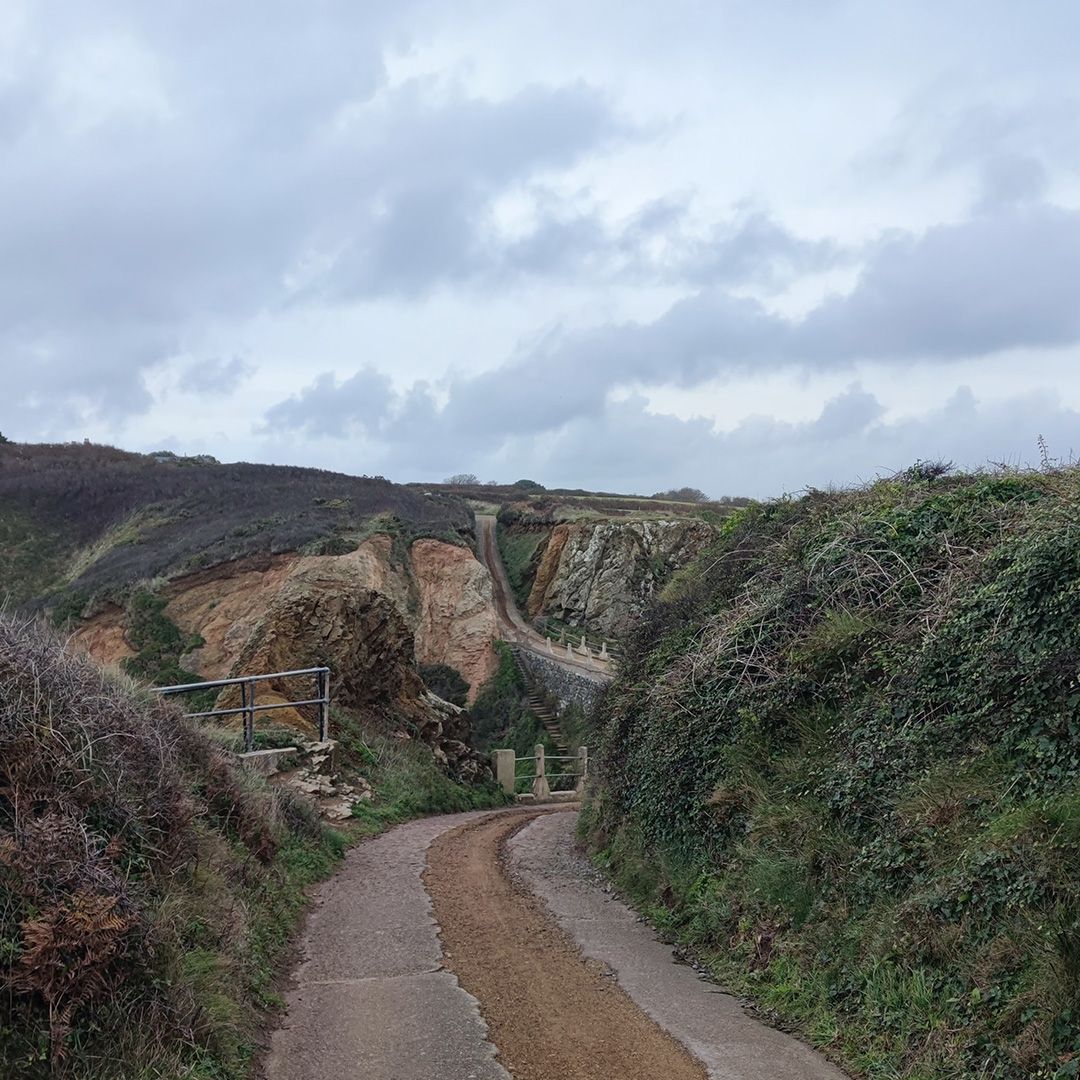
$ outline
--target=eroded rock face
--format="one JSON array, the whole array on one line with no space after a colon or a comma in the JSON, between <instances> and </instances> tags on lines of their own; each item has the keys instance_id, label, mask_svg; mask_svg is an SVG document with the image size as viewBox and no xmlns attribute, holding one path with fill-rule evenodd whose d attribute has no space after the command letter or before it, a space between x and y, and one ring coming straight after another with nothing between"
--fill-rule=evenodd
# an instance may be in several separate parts
<instances>
[{"instance_id":1,"label":"eroded rock face","mask_svg":"<svg viewBox=\"0 0 1080 1080\"><path fill-rule=\"evenodd\" d=\"M494 672L498 661L492 645L497 633L492 584L488 572L473 556L471 551L429 539L420 539L410 549L413 568L420 594L420 613L416 630L416 658L423 662L446 663L458 670L470 684L469 701L473 701L480 688Z\"/></svg>"},{"instance_id":2,"label":"eroded rock face","mask_svg":"<svg viewBox=\"0 0 1080 1080\"><path fill-rule=\"evenodd\" d=\"M689 562L718 535L715 527L703 521L682 519L560 524L554 528L544 550L527 604L530 616L547 615L581 626L596 634L617 636L625 632L672 573Z\"/></svg>"},{"instance_id":3,"label":"eroded rock face","mask_svg":"<svg viewBox=\"0 0 1080 1080\"><path fill-rule=\"evenodd\" d=\"M380 591L355 587L354 567L339 562L307 567L304 573L288 578L234 662L231 675L322 666L332 669L332 697L342 705L380 713L393 723L407 725L429 748L451 776L468 781L487 776L488 766L468 744L470 732L467 713L429 694L415 667L413 635L394 602ZM276 680L259 685L259 704L281 703L313 696L311 677ZM280 709L273 718L311 737L317 737L315 709ZM236 687L224 689L217 702L219 708L233 708L240 703Z\"/></svg>"},{"instance_id":4,"label":"eroded rock face","mask_svg":"<svg viewBox=\"0 0 1080 1080\"><path fill-rule=\"evenodd\" d=\"M410 724L452 774L466 779L487 767L471 756L467 714L429 695L416 669L416 660L448 664L458 669L470 683L473 695L494 669L495 614L489 575L468 549L429 539L416 541L406 562L394 559L391 537L377 533L348 554L335 556L265 555L224 564L176 580L168 586L165 613L186 634L199 634L205 643L183 657L184 666L207 679L325 665L333 669L333 698L343 704L375 708L392 720ZM134 653L125 639L125 611L113 605L85 622L73 637L74 643L104 662L116 662ZM313 696L313 680L260 688L259 703L275 703ZM314 737L314 710L281 710L264 715ZM238 691L221 696L219 707L239 705Z\"/></svg>"},{"instance_id":5,"label":"eroded rock face","mask_svg":"<svg viewBox=\"0 0 1080 1080\"><path fill-rule=\"evenodd\" d=\"M363 542L355 551L337 556L280 555L223 565L177 580L170 587L171 598L164 612L186 633L200 633L206 644L185 657L185 666L207 679L220 678L226 674L256 625L279 594L332 578L342 590L376 591L391 600L415 634L418 661L447 664L459 670L470 684L470 700L494 670L496 625L491 583L487 571L466 548L431 539L417 540L410 549L410 566L393 564L390 537L379 533Z\"/></svg>"},{"instance_id":6,"label":"eroded rock face","mask_svg":"<svg viewBox=\"0 0 1080 1080\"><path fill-rule=\"evenodd\" d=\"M125 638L126 616L123 608L111 603L91 619L81 625L71 635L69 642L104 664L118 664L125 659L136 654Z\"/></svg>"}]
</instances>

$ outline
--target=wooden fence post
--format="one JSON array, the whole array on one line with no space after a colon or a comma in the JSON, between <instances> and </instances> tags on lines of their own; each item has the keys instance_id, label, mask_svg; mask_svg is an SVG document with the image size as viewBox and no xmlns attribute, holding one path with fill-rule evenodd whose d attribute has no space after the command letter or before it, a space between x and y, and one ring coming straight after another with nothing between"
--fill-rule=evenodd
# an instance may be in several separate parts
<instances>
[{"instance_id":1,"label":"wooden fence post","mask_svg":"<svg viewBox=\"0 0 1080 1080\"><path fill-rule=\"evenodd\" d=\"M492 759L496 780L506 793L513 795L515 791L516 765L516 757L514 749L497 749L492 752Z\"/></svg>"},{"instance_id":2,"label":"wooden fence post","mask_svg":"<svg viewBox=\"0 0 1080 1080\"><path fill-rule=\"evenodd\" d=\"M588 773L588 749L584 746L579 746L577 753L577 758L576 769L578 778L575 787L575 791L579 793L583 792Z\"/></svg>"}]
</instances>

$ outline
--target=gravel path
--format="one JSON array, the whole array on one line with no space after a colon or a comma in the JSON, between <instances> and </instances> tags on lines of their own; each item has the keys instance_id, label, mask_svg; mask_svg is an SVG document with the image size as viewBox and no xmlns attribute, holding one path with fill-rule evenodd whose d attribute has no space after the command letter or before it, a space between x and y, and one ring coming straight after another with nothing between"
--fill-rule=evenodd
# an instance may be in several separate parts
<instances>
[{"instance_id":1,"label":"gravel path","mask_svg":"<svg viewBox=\"0 0 1080 1080\"><path fill-rule=\"evenodd\" d=\"M704 1069L691 1055L639 1009L601 965L584 963L573 939L560 930L540 903L506 874L501 862L503 842L531 818L499 816L442 835L431 847L425 879L441 930L447 966L457 974L463 986L479 1000L501 1060L517 1080L706 1080ZM572 815L548 813L543 818L568 818Z\"/></svg>"}]
</instances>

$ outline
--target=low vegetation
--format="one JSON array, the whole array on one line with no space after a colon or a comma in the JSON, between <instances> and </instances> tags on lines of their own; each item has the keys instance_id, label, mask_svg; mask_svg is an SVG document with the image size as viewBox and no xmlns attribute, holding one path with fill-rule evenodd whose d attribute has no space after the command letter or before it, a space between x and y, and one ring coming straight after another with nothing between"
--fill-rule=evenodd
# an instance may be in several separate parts
<instances>
[{"instance_id":1,"label":"low vegetation","mask_svg":"<svg viewBox=\"0 0 1080 1080\"><path fill-rule=\"evenodd\" d=\"M231 766L223 750L168 706L83 658L68 654L44 627L0 617L0 987L0 1075L29 1079L54 1076L103 1080L161 1077L226 1078L245 1076L262 1008L273 1003L272 976L304 903L304 886L329 872L343 849L343 838L325 829L307 803Z\"/></svg>"},{"instance_id":2,"label":"low vegetation","mask_svg":"<svg viewBox=\"0 0 1080 1080\"><path fill-rule=\"evenodd\" d=\"M228 727L199 727L134 682L66 651L43 625L0 617L0 1006L0 1076L86 1080L239 1080L247 1075L266 1009L279 1003L272 986L306 900L306 886L330 873L349 842L417 816L503 806L508 799L492 780L475 786L454 782L439 765L430 747L377 710L333 708L331 721L342 779L367 792L339 833L325 828L309 801L231 764L240 734ZM151 592L136 603L146 640L137 667L170 656L179 647ZM260 722L256 743L261 747L294 745L296 731Z\"/></svg>"},{"instance_id":3,"label":"low vegetation","mask_svg":"<svg viewBox=\"0 0 1080 1080\"><path fill-rule=\"evenodd\" d=\"M546 529L510 529L500 520L496 527L496 535L499 551L516 604L521 611L525 611L538 565L537 553L550 534Z\"/></svg>"},{"instance_id":4,"label":"low vegetation","mask_svg":"<svg viewBox=\"0 0 1080 1080\"><path fill-rule=\"evenodd\" d=\"M535 746L542 743L548 751L552 749L551 740L540 721L528 706L526 683L507 644L501 641L496 643L499 659L498 669L480 691L471 709L474 737L477 745L484 750L499 748L514 749L518 756L531 756Z\"/></svg>"},{"instance_id":5,"label":"low vegetation","mask_svg":"<svg viewBox=\"0 0 1080 1080\"><path fill-rule=\"evenodd\" d=\"M442 663L427 663L419 665L420 674L426 687L437 696L461 708L466 707L470 685L456 668Z\"/></svg>"},{"instance_id":6,"label":"low vegetation","mask_svg":"<svg viewBox=\"0 0 1080 1080\"><path fill-rule=\"evenodd\" d=\"M40 445L0 444L0 594L20 605L50 593L49 607L74 595L90 597L125 589L132 582L180 575L236 559L295 551L330 554L348 552L375 527L399 537L403 546L425 535L467 543L472 537L472 516L464 500L449 494L425 494L378 477L354 477L313 469L247 464L220 464L208 458L179 458L168 454L142 455L90 444Z\"/></svg>"},{"instance_id":7,"label":"low vegetation","mask_svg":"<svg viewBox=\"0 0 1080 1080\"><path fill-rule=\"evenodd\" d=\"M724 983L805 1034L859 1076L897 1080L1065 1078L1080 1070L1080 470L956 476L923 465L862 490L753 505L728 520L721 542L673 580L628 644L621 675L601 707L600 781L583 820L584 834L623 887Z\"/></svg>"},{"instance_id":8,"label":"low vegetation","mask_svg":"<svg viewBox=\"0 0 1080 1080\"><path fill-rule=\"evenodd\" d=\"M419 816L495 808L506 804L506 797L493 781L471 785L454 782L439 766L429 748L415 740L404 741L369 724L365 724L356 712L333 710L333 729L339 741L343 755L351 767L362 774L374 787L374 798L356 803L352 816L359 823L361 834L369 834Z\"/></svg>"}]
</instances>

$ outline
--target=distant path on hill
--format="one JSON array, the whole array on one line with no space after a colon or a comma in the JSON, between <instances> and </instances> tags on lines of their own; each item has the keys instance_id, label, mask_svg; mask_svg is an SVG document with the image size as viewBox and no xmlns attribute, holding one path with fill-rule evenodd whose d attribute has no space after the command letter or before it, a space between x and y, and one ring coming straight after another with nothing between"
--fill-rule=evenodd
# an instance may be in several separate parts
<instances>
[{"instance_id":1,"label":"distant path on hill","mask_svg":"<svg viewBox=\"0 0 1080 1080\"><path fill-rule=\"evenodd\" d=\"M280 1027L273 1033L261 1075L264 1080L665 1080L843 1080L843 1076L805 1045L748 1017L737 1001L701 980L604 888L595 870L572 849L577 813L530 808L444 816L408 823L353 848L340 872L316 891Z\"/></svg>"},{"instance_id":2,"label":"distant path on hill","mask_svg":"<svg viewBox=\"0 0 1080 1080\"><path fill-rule=\"evenodd\" d=\"M596 682L608 682L614 675L610 662L605 663L597 658L570 657L564 647L551 647L548 639L528 625L518 610L497 545L496 536L496 518L492 515L476 514L478 545L482 560L492 578L499 630L502 638Z\"/></svg>"}]
</instances>

